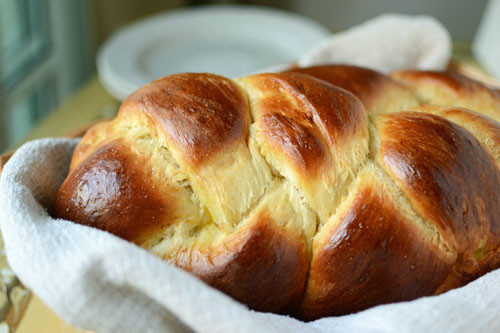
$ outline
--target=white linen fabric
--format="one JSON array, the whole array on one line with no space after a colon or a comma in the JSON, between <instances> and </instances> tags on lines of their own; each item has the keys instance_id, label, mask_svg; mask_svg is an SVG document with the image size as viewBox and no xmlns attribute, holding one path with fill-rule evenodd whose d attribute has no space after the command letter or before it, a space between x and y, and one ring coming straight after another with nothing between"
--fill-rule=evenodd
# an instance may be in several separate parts
<instances>
[{"instance_id":1,"label":"white linen fabric","mask_svg":"<svg viewBox=\"0 0 500 333\"><path fill-rule=\"evenodd\" d=\"M333 35L308 52L298 61L298 65L302 67L322 64L339 63L355 65L371 68L386 73L399 69L408 68L426 70L441 70L446 68L452 52L452 42L449 33L441 23L432 17L428 16L412 16L396 14L384 14L345 31Z\"/></svg>"}]
</instances>

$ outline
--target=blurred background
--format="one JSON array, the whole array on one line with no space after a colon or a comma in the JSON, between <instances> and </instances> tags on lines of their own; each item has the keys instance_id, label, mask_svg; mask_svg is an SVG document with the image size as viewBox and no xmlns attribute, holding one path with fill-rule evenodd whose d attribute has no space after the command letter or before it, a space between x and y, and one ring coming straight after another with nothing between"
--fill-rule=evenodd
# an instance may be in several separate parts
<instances>
[{"instance_id":1,"label":"blurred background","mask_svg":"<svg viewBox=\"0 0 500 333\"><path fill-rule=\"evenodd\" d=\"M383 13L391 12L411 14L429 14L440 20L448 29L457 45L468 45L476 34L487 0L423 0L419 1L405 0L276 0L272 1L250 0L238 1L162 0L0 0L0 152L13 147L27 138L37 136L32 131L42 121L48 117L68 99L80 93L80 100L66 106L74 109L72 117L82 117L86 107L80 102L101 98L100 111L102 117L113 115L117 105L110 96L93 97L101 87L96 78L96 53L100 46L111 34L125 25L146 16L183 7L213 4L239 4L269 6L300 14L318 22L333 32L340 31ZM64 121L52 122L52 134L57 135L69 130Z\"/></svg>"}]
</instances>

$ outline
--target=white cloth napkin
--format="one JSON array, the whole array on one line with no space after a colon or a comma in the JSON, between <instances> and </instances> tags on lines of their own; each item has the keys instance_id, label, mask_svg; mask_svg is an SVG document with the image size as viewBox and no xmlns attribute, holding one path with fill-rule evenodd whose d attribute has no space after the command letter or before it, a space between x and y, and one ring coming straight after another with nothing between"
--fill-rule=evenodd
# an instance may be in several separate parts
<instances>
[{"instance_id":1,"label":"white cloth napkin","mask_svg":"<svg viewBox=\"0 0 500 333\"><path fill-rule=\"evenodd\" d=\"M298 61L298 65L302 67L320 64L340 63L356 65L371 68L386 73L399 69L408 68L427 70L438 70L445 69L450 59L452 48L451 38L447 30L439 21L429 16L412 16L397 14L386 14L367 21L360 25L333 35L308 52Z\"/></svg>"},{"instance_id":2,"label":"white cloth napkin","mask_svg":"<svg viewBox=\"0 0 500 333\"><path fill-rule=\"evenodd\" d=\"M181 332L193 330L199 332L424 332L485 332L500 331L500 270L492 272L462 288L454 290L439 296L422 298L414 301L380 306L352 315L320 319L306 324L290 317L252 311L218 291L211 288L189 274L166 263L136 246L105 232L62 220L53 219L46 212L67 172L72 152L77 139L43 139L28 143L21 147L6 165L0 177L0 224L9 263L22 282L71 325L100 332Z\"/></svg>"}]
</instances>

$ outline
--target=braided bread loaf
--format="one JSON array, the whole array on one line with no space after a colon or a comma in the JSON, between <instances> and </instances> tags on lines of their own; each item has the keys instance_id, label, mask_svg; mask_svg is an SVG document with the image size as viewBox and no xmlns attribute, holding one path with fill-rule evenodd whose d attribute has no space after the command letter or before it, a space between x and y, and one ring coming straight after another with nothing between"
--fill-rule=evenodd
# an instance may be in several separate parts
<instances>
[{"instance_id":1,"label":"braided bread loaf","mask_svg":"<svg viewBox=\"0 0 500 333\"><path fill-rule=\"evenodd\" d=\"M210 74L178 74L159 79L134 92L123 104L115 120L97 125L88 131L75 150L68 175L58 193L52 211L55 216L102 229L133 242L194 275L254 309L289 314L308 320L325 316L355 312L377 304L414 299L419 296L436 294L462 285L500 265L500 168L500 94L476 82L453 73L402 71L388 77L370 70L351 66L320 66L276 74L259 74L233 80Z\"/></svg>"}]
</instances>

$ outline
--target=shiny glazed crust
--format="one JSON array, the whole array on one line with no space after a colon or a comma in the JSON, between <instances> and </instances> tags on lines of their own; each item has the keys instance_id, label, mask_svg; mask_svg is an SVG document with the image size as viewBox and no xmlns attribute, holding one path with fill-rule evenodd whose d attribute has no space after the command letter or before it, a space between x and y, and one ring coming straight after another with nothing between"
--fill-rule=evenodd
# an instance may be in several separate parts
<instances>
[{"instance_id":1,"label":"shiny glazed crust","mask_svg":"<svg viewBox=\"0 0 500 333\"><path fill-rule=\"evenodd\" d=\"M400 71L389 77L367 69L340 65L295 69L287 73L253 75L233 80L210 74L177 74L154 81L135 92L123 104L116 119L90 129L75 150L69 173L56 196L52 215L110 232L146 249L254 309L292 315L307 320L359 311L374 305L414 299L421 296L437 294L462 285L500 266L500 222L496 215L500 208L500 98L497 92L455 73Z\"/></svg>"}]
</instances>

